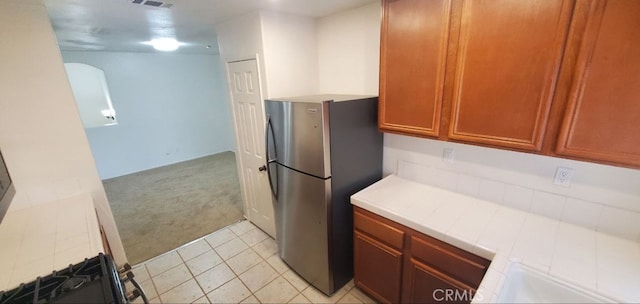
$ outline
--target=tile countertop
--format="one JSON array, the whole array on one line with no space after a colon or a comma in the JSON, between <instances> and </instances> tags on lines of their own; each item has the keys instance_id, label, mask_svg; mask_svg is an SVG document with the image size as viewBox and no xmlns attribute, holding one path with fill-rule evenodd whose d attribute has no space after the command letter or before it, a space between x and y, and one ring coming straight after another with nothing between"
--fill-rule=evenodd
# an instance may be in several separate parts
<instances>
[{"instance_id":1,"label":"tile countertop","mask_svg":"<svg viewBox=\"0 0 640 304\"><path fill-rule=\"evenodd\" d=\"M473 302L495 302L505 280L510 262L519 262L581 287L622 302L640 302L640 244L635 242L581 227L435 187L421 184L392 175L351 196L352 204L488 259L492 261Z\"/></svg>"},{"instance_id":2,"label":"tile countertop","mask_svg":"<svg viewBox=\"0 0 640 304\"><path fill-rule=\"evenodd\" d=\"M61 200L45 203L36 206L7 213L0 225L0 290L6 290L16 287L21 283L27 283L33 280L38 276L48 275L52 272L94 256L104 251L92 197L88 194L82 194Z\"/></svg>"}]
</instances>

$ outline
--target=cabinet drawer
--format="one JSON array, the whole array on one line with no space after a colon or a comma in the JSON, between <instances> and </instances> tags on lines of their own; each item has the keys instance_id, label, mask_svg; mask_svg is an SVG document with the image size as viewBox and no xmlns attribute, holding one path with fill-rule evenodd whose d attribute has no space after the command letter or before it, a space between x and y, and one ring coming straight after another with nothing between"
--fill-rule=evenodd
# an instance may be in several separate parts
<instances>
[{"instance_id":1,"label":"cabinet drawer","mask_svg":"<svg viewBox=\"0 0 640 304\"><path fill-rule=\"evenodd\" d=\"M391 247L402 251L404 240L404 236L405 232L396 224L386 219L357 207L354 207L354 228L364 233L369 235Z\"/></svg>"},{"instance_id":2,"label":"cabinet drawer","mask_svg":"<svg viewBox=\"0 0 640 304\"><path fill-rule=\"evenodd\" d=\"M425 235L412 235L410 249L412 257L459 280L471 286L479 286L480 283L490 263L490 261L438 240Z\"/></svg>"},{"instance_id":3,"label":"cabinet drawer","mask_svg":"<svg viewBox=\"0 0 640 304\"><path fill-rule=\"evenodd\" d=\"M402 302L407 303L470 303L477 289L467 285L456 280L441 272L413 259L409 259L406 269L406 275L407 279L405 283L406 287Z\"/></svg>"}]
</instances>

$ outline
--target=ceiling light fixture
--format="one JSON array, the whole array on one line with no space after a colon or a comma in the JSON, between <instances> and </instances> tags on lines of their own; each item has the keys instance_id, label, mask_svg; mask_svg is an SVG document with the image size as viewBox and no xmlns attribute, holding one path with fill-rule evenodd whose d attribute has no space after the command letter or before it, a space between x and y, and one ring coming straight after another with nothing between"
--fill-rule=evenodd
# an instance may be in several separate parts
<instances>
[{"instance_id":1,"label":"ceiling light fixture","mask_svg":"<svg viewBox=\"0 0 640 304\"><path fill-rule=\"evenodd\" d=\"M143 43L154 47L154 49L161 51L173 51L177 50L179 46L184 45L184 43L178 42L176 39L172 38L157 38L159 39L154 39L148 42Z\"/></svg>"}]
</instances>

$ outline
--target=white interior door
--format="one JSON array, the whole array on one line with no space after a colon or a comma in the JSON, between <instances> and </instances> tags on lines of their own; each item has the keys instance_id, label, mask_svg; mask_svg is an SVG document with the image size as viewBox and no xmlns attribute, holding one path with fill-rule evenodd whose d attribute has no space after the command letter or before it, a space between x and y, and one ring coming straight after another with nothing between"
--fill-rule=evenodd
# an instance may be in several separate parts
<instances>
[{"instance_id":1,"label":"white interior door","mask_svg":"<svg viewBox=\"0 0 640 304\"><path fill-rule=\"evenodd\" d=\"M265 153L265 116L263 100L261 93L257 59L229 62L227 66L230 87L232 108L236 133L238 166L241 185L245 200L245 214L250 221L275 238L275 224L273 214L272 196L270 190L266 171L260 171L260 167L266 164Z\"/></svg>"}]
</instances>

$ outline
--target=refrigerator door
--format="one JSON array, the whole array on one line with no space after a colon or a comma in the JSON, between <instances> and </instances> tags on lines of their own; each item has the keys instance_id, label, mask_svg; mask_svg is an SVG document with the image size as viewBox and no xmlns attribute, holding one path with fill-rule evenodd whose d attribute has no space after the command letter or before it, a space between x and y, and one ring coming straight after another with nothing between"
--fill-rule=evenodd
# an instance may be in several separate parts
<instances>
[{"instance_id":1,"label":"refrigerator door","mask_svg":"<svg viewBox=\"0 0 640 304\"><path fill-rule=\"evenodd\" d=\"M328 211L330 200L331 179L322 179L310 176L277 164L278 176L278 185L279 199L274 201L278 246L280 257L296 272L315 287L328 294L333 292L332 270L329 261L328 222Z\"/></svg>"},{"instance_id":2,"label":"refrigerator door","mask_svg":"<svg viewBox=\"0 0 640 304\"><path fill-rule=\"evenodd\" d=\"M272 101L268 99L265 104L268 124L267 141L267 148L269 159L285 166L317 177L326 178L331 177L330 162L328 102L320 102L316 103L306 102Z\"/></svg>"}]
</instances>

